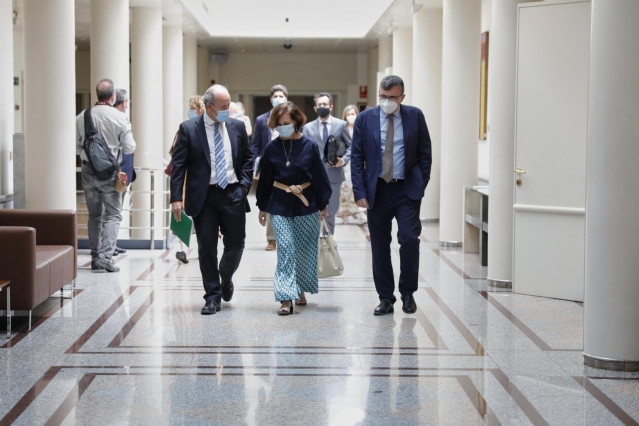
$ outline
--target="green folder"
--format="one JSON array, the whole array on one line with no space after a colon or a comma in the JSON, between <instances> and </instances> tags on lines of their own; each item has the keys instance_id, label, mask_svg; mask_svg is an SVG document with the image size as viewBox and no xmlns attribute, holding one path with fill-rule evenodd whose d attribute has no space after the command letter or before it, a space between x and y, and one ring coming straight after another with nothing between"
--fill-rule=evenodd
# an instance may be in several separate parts
<instances>
[{"instance_id":1,"label":"green folder","mask_svg":"<svg viewBox=\"0 0 639 426\"><path fill-rule=\"evenodd\" d=\"M182 212L181 217L181 221L177 222L173 214L171 216L170 230L188 247L190 243L190 239L192 227L192 219Z\"/></svg>"}]
</instances>

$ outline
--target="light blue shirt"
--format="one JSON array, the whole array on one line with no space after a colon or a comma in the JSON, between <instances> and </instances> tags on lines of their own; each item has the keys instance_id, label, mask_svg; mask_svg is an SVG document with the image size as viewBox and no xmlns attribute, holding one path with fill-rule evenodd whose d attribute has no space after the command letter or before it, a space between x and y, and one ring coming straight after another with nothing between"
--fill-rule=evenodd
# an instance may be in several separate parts
<instances>
[{"instance_id":1,"label":"light blue shirt","mask_svg":"<svg viewBox=\"0 0 639 426\"><path fill-rule=\"evenodd\" d=\"M402 121L400 112L401 106L393 113L394 134L393 153L393 179L404 179L405 158L404 155L404 142ZM385 148L386 137L388 122L388 116L380 108L381 149L380 157L382 166L380 168L379 178L383 178L383 163Z\"/></svg>"}]
</instances>

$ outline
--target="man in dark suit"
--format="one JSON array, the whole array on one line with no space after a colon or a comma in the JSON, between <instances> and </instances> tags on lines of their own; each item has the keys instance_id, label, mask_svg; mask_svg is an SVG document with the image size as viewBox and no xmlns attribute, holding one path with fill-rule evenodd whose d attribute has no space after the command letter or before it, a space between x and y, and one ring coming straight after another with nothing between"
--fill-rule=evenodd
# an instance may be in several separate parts
<instances>
[{"instance_id":1,"label":"man in dark suit","mask_svg":"<svg viewBox=\"0 0 639 426\"><path fill-rule=\"evenodd\" d=\"M400 76L388 75L382 80L379 90L379 106L362 112L355 121L351 154L351 175L355 199L358 206L367 208L372 254L373 276L380 303L374 310L374 315L385 315L393 312L395 285L390 251L392 219L396 220L398 228L397 238L400 245L400 267L399 288L402 298L404 313L416 313L416 305L413 294L418 288L420 218L419 213L422 198L430 177L431 161L431 142L423 113L419 108L401 105L404 98L404 84Z\"/></svg>"},{"instance_id":2,"label":"man in dark suit","mask_svg":"<svg viewBox=\"0 0 639 426\"><path fill-rule=\"evenodd\" d=\"M193 217L198 244L199 259L205 293L205 304L201 311L203 315L213 314L221 309L221 300L230 301L234 290L232 277L240 262L245 242L246 212L250 211L247 195L252 183L253 164L251 151L244 123L229 117L230 96L225 86L213 85L204 93L205 114L184 122L179 127L177 138L172 152L171 193L172 210L176 220L180 221L182 208L188 215ZM218 266L217 254L218 228L223 234L224 251Z\"/></svg>"},{"instance_id":3,"label":"man in dark suit","mask_svg":"<svg viewBox=\"0 0 639 426\"><path fill-rule=\"evenodd\" d=\"M308 123L304 126L303 133L317 144L331 184L332 194L328 206L328 224L331 235L335 233L335 217L339 207L341 188L342 183L345 179L344 166L349 162L351 154L351 138L346 121L337 118L331 115L334 108L331 95L326 92L319 92L314 97L314 110L318 113L318 118ZM346 150L342 157L338 157L336 164L329 164L324 155L324 150L326 142L331 135L344 142Z\"/></svg>"},{"instance_id":4,"label":"man in dark suit","mask_svg":"<svg viewBox=\"0 0 639 426\"><path fill-rule=\"evenodd\" d=\"M267 112L257 117L256 119L252 143L253 157L255 160L255 165L259 168L259 162L267 145L270 141L278 136L277 131L270 129L268 125L268 121L272 109ZM287 88L280 84L275 84L270 90L270 100L273 107L278 105L287 101ZM264 250L271 251L276 250L276 241L270 219L270 214L267 213L266 224L266 231L267 245ZM259 170L255 169L254 179L259 179Z\"/></svg>"}]
</instances>

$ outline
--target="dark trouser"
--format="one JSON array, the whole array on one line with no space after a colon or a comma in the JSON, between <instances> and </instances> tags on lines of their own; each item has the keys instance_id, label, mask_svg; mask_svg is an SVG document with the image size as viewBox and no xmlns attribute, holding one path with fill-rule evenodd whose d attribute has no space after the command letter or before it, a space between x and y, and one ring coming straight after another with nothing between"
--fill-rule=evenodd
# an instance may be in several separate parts
<instances>
[{"instance_id":1,"label":"dark trouser","mask_svg":"<svg viewBox=\"0 0 639 426\"><path fill-rule=\"evenodd\" d=\"M230 184L224 189L212 185L210 186L202 209L198 215L193 217L198 244L199 261L205 292L204 298L207 303L213 301L220 302L222 294L221 283L229 283L240 262L245 244L245 226L246 222L245 203L246 193L240 184ZM218 267L217 253L218 239L218 228L222 231L224 250Z\"/></svg>"},{"instance_id":2,"label":"dark trouser","mask_svg":"<svg viewBox=\"0 0 639 426\"><path fill-rule=\"evenodd\" d=\"M394 290L395 288L390 246L392 239L392 219L395 218L398 226L397 238L400 245L400 266L399 289L402 296L410 296L418 287L419 253L419 236L421 232L421 224L419 216L421 200L411 200L406 195L403 182L387 183L380 179L377 185L374 208L368 210L368 224L370 235L372 254L373 275L376 289L380 299L388 299L395 302Z\"/></svg>"}]
</instances>

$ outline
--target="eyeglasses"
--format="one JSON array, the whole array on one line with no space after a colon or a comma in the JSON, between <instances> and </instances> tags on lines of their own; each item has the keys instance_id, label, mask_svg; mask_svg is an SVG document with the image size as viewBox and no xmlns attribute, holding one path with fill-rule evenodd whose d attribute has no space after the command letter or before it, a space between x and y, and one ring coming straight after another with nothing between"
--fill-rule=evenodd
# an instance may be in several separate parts
<instances>
[{"instance_id":1,"label":"eyeglasses","mask_svg":"<svg viewBox=\"0 0 639 426\"><path fill-rule=\"evenodd\" d=\"M390 100L395 102L399 100L400 97L401 99L401 95L399 96L388 96L380 94L378 96L380 100Z\"/></svg>"}]
</instances>

